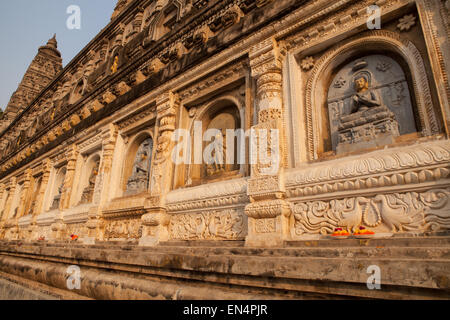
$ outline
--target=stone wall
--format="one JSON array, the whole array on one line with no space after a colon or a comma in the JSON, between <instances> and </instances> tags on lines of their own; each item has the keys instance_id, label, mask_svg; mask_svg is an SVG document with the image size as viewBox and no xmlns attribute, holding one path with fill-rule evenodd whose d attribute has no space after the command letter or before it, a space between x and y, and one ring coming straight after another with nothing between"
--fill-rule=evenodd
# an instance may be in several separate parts
<instances>
[{"instance_id":1,"label":"stone wall","mask_svg":"<svg viewBox=\"0 0 450 320\"><path fill-rule=\"evenodd\" d=\"M353 230L364 224L383 237L406 232L418 234L448 230L450 226L449 132L448 35L448 22L440 13L447 9L443 1L404 0L376 1L382 12L380 30L367 30L371 1L339 0L330 5L328 1L268 1L228 0L219 2L209 1L160 1L130 1L122 3L108 26L53 81L0 136L0 237L9 240L70 240L73 234L89 245L99 241L139 241L140 245L153 246L169 240L245 240L247 246L277 246L288 240L322 238L341 226ZM179 128L195 134L199 122L205 128L254 130L256 136L245 139L244 164L234 165L174 164L172 155ZM278 161L249 163L252 153L263 149L257 138L266 130L278 130L280 143L271 152L280 155ZM23 143L12 147L8 142L23 133L27 135Z\"/></svg>"}]
</instances>

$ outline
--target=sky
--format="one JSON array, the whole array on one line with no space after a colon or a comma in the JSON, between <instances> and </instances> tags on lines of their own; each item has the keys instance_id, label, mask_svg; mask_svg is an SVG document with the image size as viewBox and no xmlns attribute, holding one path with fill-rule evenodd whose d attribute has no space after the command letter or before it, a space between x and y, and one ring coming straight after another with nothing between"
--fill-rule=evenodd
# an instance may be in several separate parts
<instances>
[{"instance_id":1,"label":"sky","mask_svg":"<svg viewBox=\"0 0 450 320\"><path fill-rule=\"evenodd\" d=\"M64 67L108 24L117 0L0 0L0 108L4 110L12 94L17 88L29 65L37 53L39 47L45 45L55 32L58 43L58 49L62 55ZM81 10L81 29L69 30L66 23L71 15L67 13L67 8L72 5L77 5Z\"/></svg>"}]
</instances>

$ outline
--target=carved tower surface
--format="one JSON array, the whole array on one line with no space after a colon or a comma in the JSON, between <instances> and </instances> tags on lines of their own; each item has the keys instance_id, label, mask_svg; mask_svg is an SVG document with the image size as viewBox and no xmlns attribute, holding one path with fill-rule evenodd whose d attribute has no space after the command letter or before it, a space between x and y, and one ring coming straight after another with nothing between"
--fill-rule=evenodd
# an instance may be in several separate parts
<instances>
[{"instance_id":1,"label":"carved tower surface","mask_svg":"<svg viewBox=\"0 0 450 320\"><path fill-rule=\"evenodd\" d=\"M0 130L1 130L8 126L17 115L36 98L39 93L47 86L62 69L62 61L61 54L57 48L56 34L47 42L47 44L39 48L37 54L31 63L17 89L13 94L4 112L4 116L0 122Z\"/></svg>"}]
</instances>

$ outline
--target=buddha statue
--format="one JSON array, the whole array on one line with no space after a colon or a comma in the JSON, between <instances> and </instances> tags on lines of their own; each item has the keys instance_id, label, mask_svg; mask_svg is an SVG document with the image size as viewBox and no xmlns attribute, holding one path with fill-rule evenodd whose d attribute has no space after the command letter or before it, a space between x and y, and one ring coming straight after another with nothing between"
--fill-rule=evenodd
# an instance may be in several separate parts
<instances>
[{"instance_id":1,"label":"buddha statue","mask_svg":"<svg viewBox=\"0 0 450 320\"><path fill-rule=\"evenodd\" d=\"M369 83L368 78L364 75L360 75L354 79L354 85L356 92L356 94L352 96L352 108L351 113L354 113L368 110L369 108L382 106L381 100L377 93L373 90L369 89Z\"/></svg>"}]
</instances>

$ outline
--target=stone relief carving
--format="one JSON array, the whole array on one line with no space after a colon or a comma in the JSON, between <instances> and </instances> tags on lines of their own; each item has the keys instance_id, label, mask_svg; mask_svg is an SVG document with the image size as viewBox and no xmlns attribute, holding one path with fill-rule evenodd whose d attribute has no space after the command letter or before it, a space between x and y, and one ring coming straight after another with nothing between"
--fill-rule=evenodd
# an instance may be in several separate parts
<instances>
[{"instance_id":1,"label":"stone relief carving","mask_svg":"<svg viewBox=\"0 0 450 320\"><path fill-rule=\"evenodd\" d=\"M381 194L371 197L360 197L326 201L299 202L294 205L294 230L296 237L305 234L331 234L336 227L343 227L353 231L361 225L369 226L378 233L389 232L401 232L414 231L419 232L445 230L450 229L450 188L444 189L433 189L423 193L414 192L387 194Z\"/></svg>"},{"instance_id":2,"label":"stone relief carving","mask_svg":"<svg viewBox=\"0 0 450 320\"><path fill-rule=\"evenodd\" d=\"M89 175L88 185L83 191L81 199L80 204L85 204L90 203L92 202L95 188L96 181L99 171L100 160L96 160L94 167L92 168L90 176Z\"/></svg>"},{"instance_id":3,"label":"stone relief carving","mask_svg":"<svg viewBox=\"0 0 450 320\"><path fill-rule=\"evenodd\" d=\"M128 195L135 194L147 190L149 181L149 176L151 164L151 160L153 145L153 141L150 137L140 144L135 158L132 170L131 176L128 180L127 184L126 193Z\"/></svg>"},{"instance_id":4,"label":"stone relief carving","mask_svg":"<svg viewBox=\"0 0 450 320\"><path fill-rule=\"evenodd\" d=\"M210 154L212 158L210 162L205 164L205 172L206 176L214 176L222 173L226 171L230 171L237 168L235 166L226 164L227 141L226 130L236 130L236 125L237 119L234 118L234 116L228 113L221 113L211 120L206 130L212 129L221 131L219 132L212 138L210 146L215 146ZM234 154L238 154L236 149Z\"/></svg>"},{"instance_id":5,"label":"stone relief carving","mask_svg":"<svg viewBox=\"0 0 450 320\"><path fill-rule=\"evenodd\" d=\"M130 220L112 220L106 222L105 233L104 235L107 240L116 239L139 239L142 235L142 228L140 219L132 219Z\"/></svg>"},{"instance_id":6,"label":"stone relief carving","mask_svg":"<svg viewBox=\"0 0 450 320\"><path fill-rule=\"evenodd\" d=\"M204 212L197 214L177 214L171 216L169 227L170 238L182 240L221 240L225 239L230 240L243 239L247 233L247 223L245 215L242 210L230 209L229 210Z\"/></svg>"},{"instance_id":7,"label":"stone relief carving","mask_svg":"<svg viewBox=\"0 0 450 320\"><path fill-rule=\"evenodd\" d=\"M351 151L367 147L393 143L395 137L417 131L414 116L411 97L405 75L399 64L392 58L382 55L371 55L346 65L340 69L331 84L328 94L328 103L332 148L339 153Z\"/></svg>"},{"instance_id":8,"label":"stone relief carving","mask_svg":"<svg viewBox=\"0 0 450 320\"><path fill-rule=\"evenodd\" d=\"M367 45L374 45L383 46L388 50L398 53L408 64L411 74L412 80L411 85L414 90L410 93L415 96L415 102L417 106L417 116L420 123L420 131L423 136L429 136L440 132L440 126L437 120L433 105L429 84L423 60L418 50L413 43L406 39L401 37L398 33L385 30L368 31L362 36L355 36L333 47L317 61L311 73L311 77L307 81L305 98L307 133L308 131L308 153L311 160L318 158L321 139L319 124L320 116L318 106L324 103L323 95L317 93L321 85L320 83L321 79L331 72L331 69L337 58L348 56L354 50L360 49ZM383 72L375 69L375 78L382 79L391 72L386 72L383 77ZM389 106L390 97L381 91L381 95L386 99L385 102ZM400 134L403 134L402 121L399 121L400 125ZM339 123L331 121L330 126L334 125L337 127ZM330 101L331 97L328 97L328 106L336 101ZM400 108L395 108L392 112L396 113ZM332 138L333 143L336 143L337 137ZM337 78L341 75L336 75Z\"/></svg>"}]
</instances>

